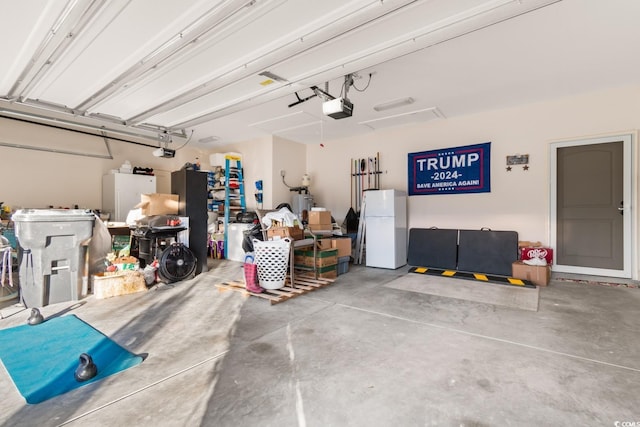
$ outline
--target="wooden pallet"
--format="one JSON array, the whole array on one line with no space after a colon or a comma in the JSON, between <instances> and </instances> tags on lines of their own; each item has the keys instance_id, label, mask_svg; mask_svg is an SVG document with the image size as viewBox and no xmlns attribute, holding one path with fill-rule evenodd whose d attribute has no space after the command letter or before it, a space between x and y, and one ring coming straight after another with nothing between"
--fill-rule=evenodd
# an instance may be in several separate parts
<instances>
[{"instance_id":1,"label":"wooden pallet","mask_svg":"<svg viewBox=\"0 0 640 427\"><path fill-rule=\"evenodd\" d=\"M248 296L253 296L269 300L271 305L276 304L327 286L333 283L335 279L320 278L316 279L311 276L296 274L293 286L291 285L291 281L288 275L286 279L285 286L279 289L266 289L261 293L255 293L247 290L243 281L232 281L215 284L219 291L223 291L230 290L240 292Z\"/></svg>"}]
</instances>

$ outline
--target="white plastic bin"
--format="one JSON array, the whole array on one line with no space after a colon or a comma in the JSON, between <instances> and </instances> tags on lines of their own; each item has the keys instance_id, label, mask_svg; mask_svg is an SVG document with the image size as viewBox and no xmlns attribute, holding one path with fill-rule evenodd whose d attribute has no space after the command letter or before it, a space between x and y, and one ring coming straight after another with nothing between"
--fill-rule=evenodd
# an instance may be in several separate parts
<instances>
[{"instance_id":1,"label":"white plastic bin","mask_svg":"<svg viewBox=\"0 0 640 427\"><path fill-rule=\"evenodd\" d=\"M283 239L271 241L262 241L255 239L253 241L255 256L255 262L257 265L259 282L260 286L266 289L278 289L284 287L286 279L287 267L289 263L291 241L288 237Z\"/></svg>"}]
</instances>

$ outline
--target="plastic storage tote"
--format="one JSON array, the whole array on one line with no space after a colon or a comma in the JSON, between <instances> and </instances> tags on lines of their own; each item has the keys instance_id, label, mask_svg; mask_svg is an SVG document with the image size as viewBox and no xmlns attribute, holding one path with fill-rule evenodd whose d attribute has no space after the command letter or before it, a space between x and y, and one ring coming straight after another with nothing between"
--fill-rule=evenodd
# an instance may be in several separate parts
<instances>
[{"instance_id":1,"label":"plastic storage tote","mask_svg":"<svg viewBox=\"0 0 640 427\"><path fill-rule=\"evenodd\" d=\"M350 256L345 256L343 257L338 257L337 270L337 274L340 275L345 274L348 272L349 268Z\"/></svg>"},{"instance_id":2,"label":"plastic storage tote","mask_svg":"<svg viewBox=\"0 0 640 427\"><path fill-rule=\"evenodd\" d=\"M12 217L19 246L20 263L19 270L20 290L21 300L26 307L37 307L60 302L77 300L88 287L87 246L92 236L95 216L92 212L79 209L23 209L16 212Z\"/></svg>"}]
</instances>

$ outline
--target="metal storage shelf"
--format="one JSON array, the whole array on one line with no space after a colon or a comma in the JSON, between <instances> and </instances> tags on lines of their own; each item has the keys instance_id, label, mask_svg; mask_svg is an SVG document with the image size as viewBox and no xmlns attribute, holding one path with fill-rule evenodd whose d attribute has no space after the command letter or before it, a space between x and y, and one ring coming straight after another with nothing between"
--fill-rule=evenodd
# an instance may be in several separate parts
<instances>
[{"instance_id":1,"label":"metal storage shelf","mask_svg":"<svg viewBox=\"0 0 640 427\"><path fill-rule=\"evenodd\" d=\"M246 211L246 203L244 189L243 171L241 157L236 155L227 154L225 157L225 183L224 188L225 192L224 209L224 252L226 257L228 249L228 230L230 221L231 212L240 213ZM232 180L234 185L231 185Z\"/></svg>"}]
</instances>

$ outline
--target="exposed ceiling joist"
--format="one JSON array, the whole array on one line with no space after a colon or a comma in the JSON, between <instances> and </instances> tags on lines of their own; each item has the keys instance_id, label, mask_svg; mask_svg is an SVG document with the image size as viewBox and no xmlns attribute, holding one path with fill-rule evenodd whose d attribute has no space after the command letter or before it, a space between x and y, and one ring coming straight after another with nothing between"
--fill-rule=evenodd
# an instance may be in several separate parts
<instances>
[{"instance_id":1,"label":"exposed ceiling joist","mask_svg":"<svg viewBox=\"0 0 640 427\"><path fill-rule=\"evenodd\" d=\"M210 141L213 134L217 144L262 136L279 131L300 142L318 141L314 128L322 125L322 137L339 138L379 129L401 120L424 120L466 113L549 96L638 81L633 63L610 76L604 63L629 63L629 56L622 47L640 36L632 17L640 15L640 1L624 0L604 3L575 0L286 0L193 0L185 3L172 0L44 0L40 10L18 2L0 2L0 15L13 17L0 28L0 38L11 41L0 46L0 97L2 114L28 115L69 125L103 127L152 138L165 131L179 138L194 130L194 141ZM353 117L336 122L323 116L320 97L308 89L328 83L341 85L345 75L374 75L365 91L352 92ZM270 130L251 125L300 111L306 119ZM392 103L389 113L375 106ZM414 101L398 105L394 101L409 98ZM428 114L436 104L439 114Z\"/></svg>"},{"instance_id":2,"label":"exposed ceiling joist","mask_svg":"<svg viewBox=\"0 0 640 427\"><path fill-rule=\"evenodd\" d=\"M8 98L28 99L31 91L40 81L49 67L56 63L59 57L63 55L67 48L100 11L106 0L69 0L52 26L48 31L35 52L8 93Z\"/></svg>"},{"instance_id":3,"label":"exposed ceiling joist","mask_svg":"<svg viewBox=\"0 0 640 427\"><path fill-rule=\"evenodd\" d=\"M255 4L255 0L235 0L218 4L196 20L183 29L136 63L107 85L79 104L75 109L88 111L106 99L146 77L148 73L153 72L166 61L186 54L188 50L196 44L203 44L221 34L219 28L224 27L226 21L231 20L244 9L251 7ZM132 118L132 122L137 121Z\"/></svg>"}]
</instances>

